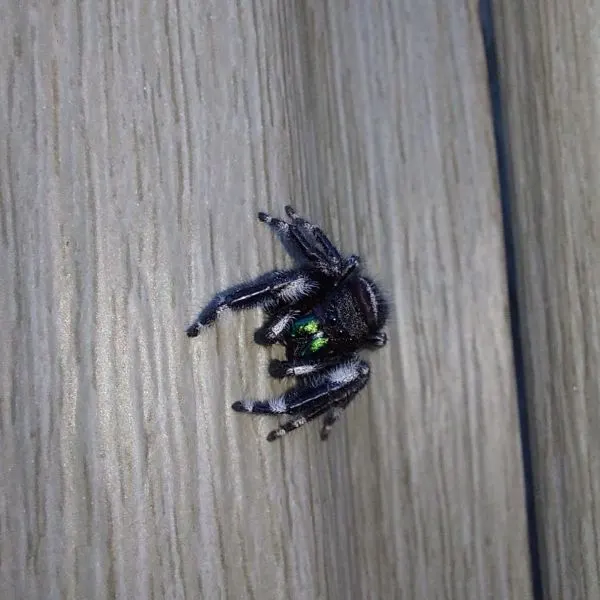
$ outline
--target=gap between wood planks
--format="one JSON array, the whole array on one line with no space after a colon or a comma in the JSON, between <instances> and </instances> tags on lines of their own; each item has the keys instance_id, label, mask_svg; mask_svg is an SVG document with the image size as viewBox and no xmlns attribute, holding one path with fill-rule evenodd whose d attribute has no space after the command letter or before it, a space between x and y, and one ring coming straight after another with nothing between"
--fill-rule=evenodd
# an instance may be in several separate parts
<instances>
[{"instance_id":1,"label":"gap between wood planks","mask_svg":"<svg viewBox=\"0 0 600 600\"><path fill-rule=\"evenodd\" d=\"M517 289L517 260L512 222L511 167L506 131L506 124L503 118L502 101L500 87L497 50L492 10L492 0L479 0L479 14L487 66L491 114L497 161L499 192L502 210L503 228L511 335L516 384L522 456L526 513L527 519L533 598L539 600L544 599L541 571L535 501L535 476L533 470L527 396L524 372L523 345Z\"/></svg>"}]
</instances>

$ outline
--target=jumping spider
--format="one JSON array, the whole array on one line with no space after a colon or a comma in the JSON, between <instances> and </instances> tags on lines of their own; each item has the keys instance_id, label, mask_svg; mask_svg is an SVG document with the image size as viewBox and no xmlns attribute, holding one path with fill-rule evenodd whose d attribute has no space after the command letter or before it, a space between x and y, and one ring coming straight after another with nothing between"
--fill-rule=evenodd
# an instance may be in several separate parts
<instances>
[{"instance_id":1,"label":"jumping spider","mask_svg":"<svg viewBox=\"0 0 600 600\"><path fill-rule=\"evenodd\" d=\"M359 258L353 255L345 259L319 228L298 216L289 205L285 209L290 222L275 218L262 211L257 217L274 231L295 263L295 268L288 270L275 270L260 276L252 281L235 285L217 294L198 315L186 332L189 337L196 337L201 329L212 324L224 309L240 310L261 306L268 317L265 322L254 334L255 343L263 345L281 344L285 347L286 361L271 360L268 373L275 378L296 377L299 382L280 396L266 401L244 400L232 404L234 411L258 414L288 414L292 418L269 434L267 440L272 441L324 414L321 438L326 440L333 425L352 399L367 384L370 369L367 362L359 358L358 351L363 348L379 348L385 345L387 338L382 330L388 314L387 304L375 284L360 272Z\"/></svg>"}]
</instances>

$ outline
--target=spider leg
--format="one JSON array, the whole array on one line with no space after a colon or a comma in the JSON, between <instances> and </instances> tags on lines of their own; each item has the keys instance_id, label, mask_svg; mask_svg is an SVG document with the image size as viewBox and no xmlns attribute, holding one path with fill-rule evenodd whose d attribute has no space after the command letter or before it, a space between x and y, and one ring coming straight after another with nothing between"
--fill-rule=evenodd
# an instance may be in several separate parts
<instances>
[{"instance_id":1,"label":"spider leg","mask_svg":"<svg viewBox=\"0 0 600 600\"><path fill-rule=\"evenodd\" d=\"M217 294L213 298L197 316L186 332L189 337L196 337L202 328L212 324L223 310L228 309L237 311L278 302L293 303L317 293L320 284L304 269L286 271L273 271L259 277L252 281L235 285Z\"/></svg>"},{"instance_id":2,"label":"spider leg","mask_svg":"<svg viewBox=\"0 0 600 600\"><path fill-rule=\"evenodd\" d=\"M271 431L267 437L267 441L273 441L306 424L325 413L326 414L320 436L323 441L327 439L334 424L339 418L350 401L361 388L339 403L331 408L329 402L323 406L318 405L316 409L310 413L297 416L282 424L278 429ZM269 370L272 376L276 377L272 371L285 372L281 377L296 375L301 376L308 375L344 362L344 357L337 356L333 358L324 360L312 360L282 361L272 360L269 366Z\"/></svg>"},{"instance_id":3,"label":"spider leg","mask_svg":"<svg viewBox=\"0 0 600 600\"><path fill-rule=\"evenodd\" d=\"M335 355L335 356L324 358L300 358L290 361L283 361L275 359L271 360L269 364L269 374L273 377L279 379L287 377L300 377L317 373L325 370L344 362L350 358L350 355Z\"/></svg>"},{"instance_id":4,"label":"spider leg","mask_svg":"<svg viewBox=\"0 0 600 600\"><path fill-rule=\"evenodd\" d=\"M269 434L268 440L272 441L301 426L332 408L339 405L345 408L350 401L367 383L369 376L369 365L354 355L351 360L338 364L317 377L314 381L307 384L300 384L286 391L283 395L265 402L248 400L235 402L231 407L236 411L257 414L289 414L295 417Z\"/></svg>"},{"instance_id":5,"label":"spider leg","mask_svg":"<svg viewBox=\"0 0 600 600\"><path fill-rule=\"evenodd\" d=\"M292 324L299 313L289 308L274 314L265 324L255 331L254 336L255 343L262 345L272 345L282 338L285 333Z\"/></svg>"},{"instance_id":6,"label":"spider leg","mask_svg":"<svg viewBox=\"0 0 600 600\"><path fill-rule=\"evenodd\" d=\"M323 441L327 439L332 428L335 423L341 415L345 407L339 406L335 406L329 410L326 415L323 422L323 426L321 431L320 436Z\"/></svg>"},{"instance_id":7,"label":"spider leg","mask_svg":"<svg viewBox=\"0 0 600 600\"><path fill-rule=\"evenodd\" d=\"M286 212L292 223L273 217L264 211L258 214L259 220L268 224L278 237L286 250L295 261L300 264L310 263L318 269L336 279L343 279L358 266L358 257L353 256L345 261L335 247L325 235L322 230L304 219L298 216L292 207L286 206Z\"/></svg>"},{"instance_id":8,"label":"spider leg","mask_svg":"<svg viewBox=\"0 0 600 600\"><path fill-rule=\"evenodd\" d=\"M367 337L365 344L373 349L380 348L386 345L387 341L387 335L384 331L380 331Z\"/></svg>"},{"instance_id":9,"label":"spider leg","mask_svg":"<svg viewBox=\"0 0 600 600\"><path fill-rule=\"evenodd\" d=\"M267 441L271 442L305 425L321 415L328 410L328 406L320 406L311 412L297 416L280 425L280 427L270 432L267 436Z\"/></svg>"},{"instance_id":10,"label":"spider leg","mask_svg":"<svg viewBox=\"0 0 600 600\"><path fill-rule=\"evenodd\" d=\"M275 233L290 256L300 265L308 263L313 264L318 264L322 262L322 258L302 240L299 240L294 227L285 221L274 217L264 212L258 212L258 219L262 222L266 223Z\"/></svg>"},{"instance_id":11,"label":"spider leg","mask_svg":"<svg viewBox=\"0 0 600 600\"><path fill-rule=\"evenodd\" d=\"M338 279L335 284L336 287L341 285L343 283L359 268L360 264L360 259L357 255L352 255L347 259L345 260L341 268Z\"/></svg>"},{"instance_id":12,"label":"spider leg","mask_svg":"<svg viewBox=\"0 0 600 600\"><path fill-rule=\"evenodd\" d=\"M335 423L340 417L341 415L353 398L353 396L348 396L341 402L329 409L323 421L323 425L320 436L323 441L327 439L332 428Z\"/></svg>"},{"instance_id":13,"label":"spider leg","mask_svg":"<svg viewBox=\"0 0 600 600\"><path fill-rule=\"evenodd\" d=\"M342 262L342 258L338 251L321 229L298 215L294 209L288 205L285 208L285 212L292 222L309 239L315 240L316 244L321 246L329 261L333 264L339 264Z\"/></svg>"},{"instance_id":14,"label":"spider leg","mask_svg":"<svg viewBox=\"0 0 600 600\"><path fill-rule=\"evenodd\" d=\"M336 248L322 231L321 229L299 216L292 207L288 205L285 208L286 213L292 221L292 228L297 238L303 238L305 244L316 250L322 261L326 263L335 274L337 280L334 285L338 286L345 282L357 269L360 265L360 260L358 256L352 255L347 259L343 259Z\"/></svg>"}]
</instances>

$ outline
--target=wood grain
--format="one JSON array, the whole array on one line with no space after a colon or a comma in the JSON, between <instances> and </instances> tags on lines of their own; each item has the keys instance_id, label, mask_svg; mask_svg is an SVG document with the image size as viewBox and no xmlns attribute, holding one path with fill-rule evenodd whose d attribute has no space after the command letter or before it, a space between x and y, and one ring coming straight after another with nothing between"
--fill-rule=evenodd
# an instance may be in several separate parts
<instances>
[{"instance_id":1,"label":"wood grain","mask_svg":"<svg viewBox=\"0 0 600 600\"><path fill-rule=\"evenodd\" d=\"M600 133L598 67L600 56L597 31L599 20L598 8L584 1L551 1L535 7L507 0L495 3L502 86L512 170L512 186L523 343L533 451L537 517L545 598L583 599L600 597L600 553L597 545L600 532L600 423L598 370L600 362L600 177L597 158Z\"/></svg>"},{"instance_id":2,"label":"wood grain","mask_svg":"<svg viewBox=\"0 0 600 600\"><path fill-rule=\"evenodd\" d=\"M40 3L30 0L3 8L0 101L1 286L0 411L0 594L2 598L456 598L528 598L530 590L519 439L507 313L501 226L484 62L475 2L286 1L68 2ZM249 343L259 314L224 317L217 327L193 342L182 335L187 321L218 288L286 262L282 252L254 215L260 207L280 213L287 201L320 222L346 252L358 251L389 293L394 307L387 349L372 355L373 382L348 410L326 445L318 441L318 427L306 428L275 445L263 440L274 422L233 414L228 405L242 396L267 396L276 389L265 373L269 354Z\"/></svg>"}]
</instances>

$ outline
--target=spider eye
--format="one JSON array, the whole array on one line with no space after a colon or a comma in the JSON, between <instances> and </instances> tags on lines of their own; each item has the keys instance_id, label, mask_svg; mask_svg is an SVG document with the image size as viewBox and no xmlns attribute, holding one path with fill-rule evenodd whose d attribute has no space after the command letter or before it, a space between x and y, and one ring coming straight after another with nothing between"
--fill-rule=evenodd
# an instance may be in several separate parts
<instances>
[{"instance_id":1,"label":"spider eye","mask_svg":"<svg viewBox=\"0 0 600 600\"><path fill-rule=\"evenodd\" d=\"M332 309L327 311L326 318L326 322L329 329L338 335L342 334L345 331L341 323L341 320L336 313L336 309Z\"/></svg>"}]
</instances>

